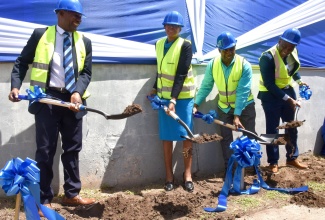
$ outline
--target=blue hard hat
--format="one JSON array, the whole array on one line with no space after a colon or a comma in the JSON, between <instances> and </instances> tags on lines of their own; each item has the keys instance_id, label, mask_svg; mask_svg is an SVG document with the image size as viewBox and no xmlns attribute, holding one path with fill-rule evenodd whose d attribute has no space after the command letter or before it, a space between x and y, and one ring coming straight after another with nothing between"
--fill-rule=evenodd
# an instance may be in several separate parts
<instances>
[{"instance_id":1,"label":"blue hard hat","mask_svg":"<svg viewBox=\"0 0 325 220\"><path fill-rule=\"evenodd\" d=\"M183 22L183 18L181 14L180 13L176 11L171 11L173 12L170 12L166 15L162 24L164 25L166 24L177 25L182 27L184 26Z\"/></svg>"},{"instance_id":2,"label":"blue hard hat","mask_svg":"<svg viewBox=\"0 0 325 220\"><path fill-rule=\"evenodd\" d=\"M284 32L280 38L283 40L288 42L294 45L296 45L300 43L301 35L300 31L296 28L292 28L288 29Z\"/></svg>"},{"instance_id":3,"label":"blue hard hat","mask_svg":"<svg viewBox=\"0 0 325 220\"><path fill-rule=\"evenodd\" d=\"M80 14L84 16L86 16L83 13L83 9L81 3L77 0L59 0L57 4L57 6L55 10L53 11L57 12L59 10L63 10L75 12Z\"/></svg>"},{"instance_id":4,"label":"blue hard hat","mask_svg":"<svg viewBox=\"0 0 325 220\"><path fill-rule=\"evenodd\" d=\"M224 50L235 46L237 41L231 33L227 31L223 32L217 37L217 43L216 47L222 50Z\"/></svg>"}]
</instances>

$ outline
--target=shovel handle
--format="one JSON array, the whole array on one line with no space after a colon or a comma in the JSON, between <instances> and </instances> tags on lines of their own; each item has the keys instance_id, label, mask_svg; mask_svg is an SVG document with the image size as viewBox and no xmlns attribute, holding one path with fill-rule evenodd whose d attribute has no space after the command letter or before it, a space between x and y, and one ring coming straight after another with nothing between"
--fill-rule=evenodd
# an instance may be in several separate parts
<instances>
[{"instance_id":1,"label":"shovel handle","mask_svg":"<svg viewBox=\"0 0 325 220\"><path fill-rule=\"evenodd\" d=\"M174 119L185 128L187 132L189 137L192 138L194 137L194 135L191 131L189 127L177 116L175 112L171 111L168 111L168 108L165 106L163 107L165 112L167 113L168 112L170 116Z\"/></svg>"},{"instance_id":2,"label":"shovel handle","mask_svg":"<svg viewBox=\"0 0 325 220\"><path fill-rule=\"evenodd\" d=\"M237 131L237 130L235 126L224 122L217 119L214 119L214 121L215 123L229 128L235 131ZM239 129L238 129L239 131L241 130Z\"/></svg>"},{"instance_id":3,"label":"shovel handle","mask_svg":"<svg viewBox=\"0 0 325 220\"><path fill-rule=\"evenodd\" d=\"M15 212L14 220L19 220L19 215L21 203L21 195L19 192L16 196Z\"/></svg>"},{"instance_id":4,"label":"shovel handle","mask_svg":"<svg viewBox=\"0 0 325 220\"><path fill-rule=\"evenodd\" d=\"M41 98L36 101L38 102L47 104L51 104L53 105L65 107L69 108L70 106L74 106L74 104L69 102L61 101L63 100L58 100L47 98ZM28 96L26 95L18 95L18 99L24 100L28 100ZM81 104L79 107L80 110L82 111L86 110L86 106L85 106Z\"/></svg>"},{"instance_id":5,"label":"shovel handle","mask_svg":"<svg viewBox=\"0 0 325 220\"><path fill-rule=\"evenodd\" d=\"M266 143L268 142L254 133L250 131L240 128L236 129L236 127L235 126L224 122L216 119L214 119L214 121L215 123L226 127L231 129L232 130L240 132L247 134L249 134L257 139L258 140Z\"/></svg>"}]
</instances>

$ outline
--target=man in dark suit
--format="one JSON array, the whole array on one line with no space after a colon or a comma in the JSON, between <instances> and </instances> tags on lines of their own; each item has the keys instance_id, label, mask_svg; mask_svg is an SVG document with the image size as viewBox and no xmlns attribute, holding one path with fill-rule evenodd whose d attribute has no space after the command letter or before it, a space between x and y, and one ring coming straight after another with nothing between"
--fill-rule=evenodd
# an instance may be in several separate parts
<instances>
[{"instance_id":1,"label":"man in dark suit","mask_svg":"<svg viewBox=\"0 0 325 220\"><path fill-rule=\"evenodd\" d=\"M296 81L299 85L308 85L302 81L299 73L300 63L296 46L300 43L301 35L299 30L295 28L290 28L285 31L279 39L278 44L263 52L260 58L259 63L261 73L258 97L261 100L263 109L265 114L266 124L266 133L271 134L276 133L281 119L287 122L294 120L295 108L296 106L300 106L296 99L296 94L292 85L292 79ZM286 165L301 169L306 169L308 166L302 163L297 160L299 154L297 142L298 134L297 128L291 128L286 130L290 137L290 141L286 144L287 158ZM267 160L270 165L269 170L273 173L278 173L279 147L274 145L266 145Z\"/></svg>"},{"instance_id":2,"label":"man in dark suit","mask_svg":"<svg viewBox=\"0 0 325 220\"><path fill-rule=\"evenodd\" d=\"M64 172L64 189L65 195L62 201L62 205L86 205L94 203L95 199L82 198L79 194L81 187L81 183L79 173L79 153L82 148L82 116L86 113L78 111L81 103L85 104L85 99L87 95L86 89L90 82L92 73L92 48L91 41L80 33L76 31L81 22L83 14L81 5L78 0L60 0L55 10L58 20L57 25L50 26L46 28L37 28L34 31L20 55L16 60L11 75L11 91L9 95L9 100L16 102L20 101L18 98L19 90L25 77L30 64L32 64L30 87L32 91L35 85L40 86L47 95L60 99L64 101L74 103L69 109L58 106L44 104L35 102L29 106L29 112L35 115L36 139L37 148L35 158L37 165L40 169L40 177L41 203L49 207L54 196L51 184L53 177L53 159L56 151L59 132L61 136L63 152L61 156ZM66 74L70 73L69 85L68 87ZM70 67L65 64L70 62Z\"/></svg>"}]
</instances>

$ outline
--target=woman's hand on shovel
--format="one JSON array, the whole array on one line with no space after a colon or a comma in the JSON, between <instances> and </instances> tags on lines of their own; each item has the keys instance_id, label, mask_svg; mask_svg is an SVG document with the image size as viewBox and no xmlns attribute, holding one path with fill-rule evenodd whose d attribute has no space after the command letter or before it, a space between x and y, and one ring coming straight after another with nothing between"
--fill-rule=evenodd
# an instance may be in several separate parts
<instances>
[{"instance_id":1,"label":"woman's hand on shovel","mask_svg":"<svg viewBox=\"0 0 325 220\"><path fill-rule=\"evenodd\" d=\"M176 113L175 104L172 102L170 102L168 106L168 109L166 113L169 115L169 112L172 111L175 113Z\"/></svg>"}]
</instances>

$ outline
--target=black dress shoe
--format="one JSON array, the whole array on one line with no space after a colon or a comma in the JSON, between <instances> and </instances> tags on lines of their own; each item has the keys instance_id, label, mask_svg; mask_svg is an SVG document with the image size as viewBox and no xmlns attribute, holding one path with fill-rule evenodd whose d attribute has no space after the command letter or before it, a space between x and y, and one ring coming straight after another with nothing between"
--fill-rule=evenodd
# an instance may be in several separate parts
<instances>
[{"instance_id":1,"label":"black dress shoe","mask_svg":"<svg viewBox=\"0 0 325 220\"><path fill-rule=\"evenodd\" d=\"M185 190L189 192L193 192L194 190L194 185L192 181L185 181L184 174L183 172L183 178L184 186Z\"/></svg>"},{"instance_id":2,"label":"black dress shoe","mask_svg":"<svg viewBox=\"0 0 325 220\"><path fill-rule=\"evenodd\" d=\"M192 181L187 181L184 183L185 189L185 190L189 192L193 192L194 190L194 185Z\"/></svg>"},{"instance_id":3,"label":"black dress shoe","mask_svg":"<svg viewBox=\"0 0 325 220\"><path fill-rule=\"evenodd\" d=\"M166 191L170 191L174 189L174 185L173 182L168 181L166 182L165 183L164 188Z\"/></svg>"}]
</instances>

